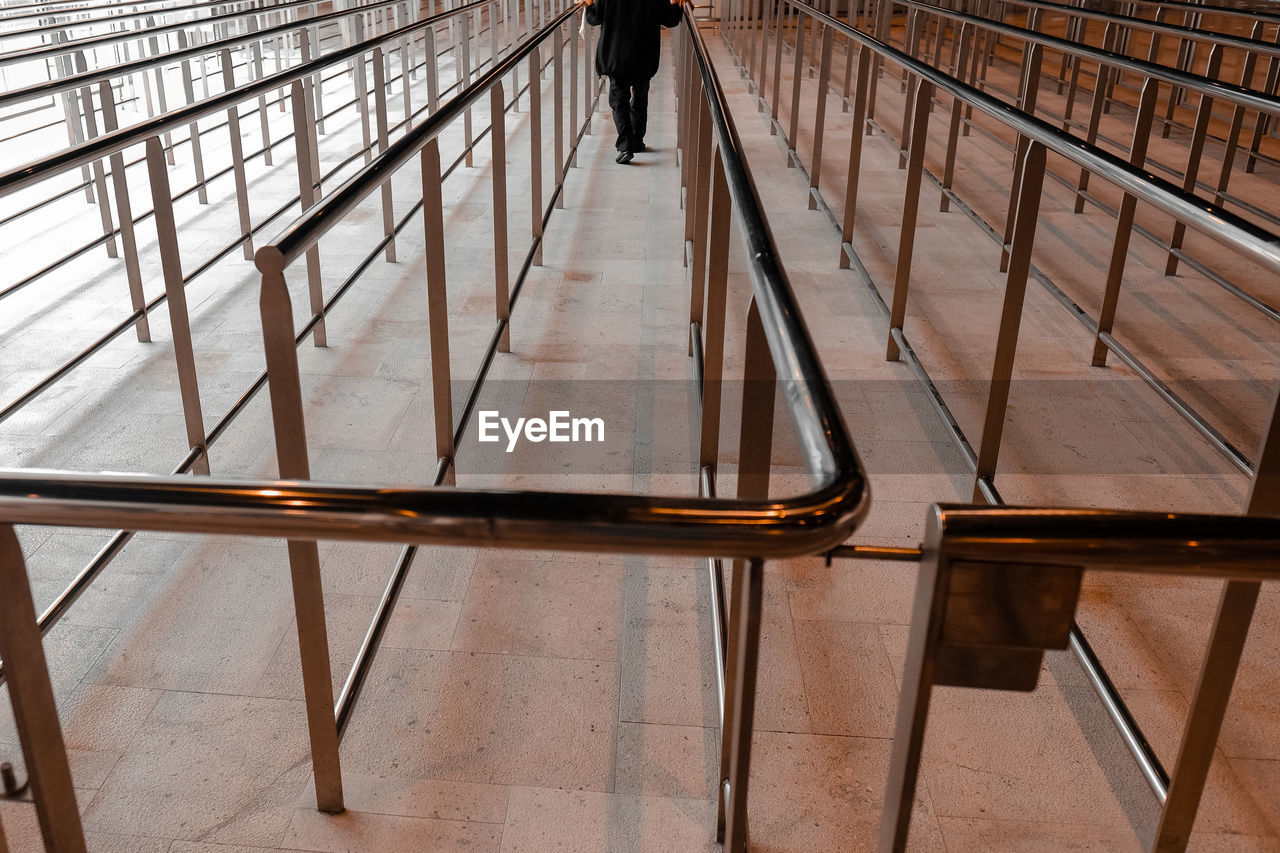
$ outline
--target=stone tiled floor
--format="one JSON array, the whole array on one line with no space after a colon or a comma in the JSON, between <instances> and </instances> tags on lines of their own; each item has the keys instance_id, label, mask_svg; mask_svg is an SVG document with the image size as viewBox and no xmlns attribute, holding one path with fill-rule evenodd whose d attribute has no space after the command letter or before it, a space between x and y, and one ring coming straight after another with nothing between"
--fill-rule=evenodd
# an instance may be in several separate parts
<instances>
[{"instance_id":1,"label":"stone tiled floor","mask_svg":"<svg viewBox=\"0 0 1280 853\"><path fill-rule=\"evenodd\" d=\"M342 748L348 811L337 818L314 811L283 542L140 534L46 641L92 850L215 853L273 850L711 851L718 742L706 581L692 560L425 548L421 552ZM689 493L694 488L682 240L669 60L652 88L650 151L626 169L613 165L607 112L598 113L548 230L543 266L533 268L515 312L511 353L496 358L491 399L533 415L570 393L620 430L584 463L545 453L498 454L475 443L474 425L458 452L459 484ZM911 566L889 563L824 565L815 557L768 566L752 798L754 850L870 850L874 845L915 580ZM1052 660L1036 693L1012 696L943 689L936 697L911 848L929 851L1135 849L1152 824L1152 805L1073 663ZM902 544L918 540L928 503L968 497L963 465L907 368L884 361L884 322L861 282L836 268L837 239L822 214L805 211L805 182L784 160L718 39L710 40L782 256L872 479L875 504L858 540ZM1016 398L998 482L1010 498L1080 504L1236 510L1246 487L1118 369L1090 371L1083 331L1033 288ZM334 481L424 482L434 469L420 235L407 229L396 266L376 261L329 320L329 347L300 349L314 478ZM77 373L51 399L0 426L2 464L165 472L184 450L165 316L157 313L154 346L122 340ZM1162 755L1171 758L1215 593L1212 585L1091 575L1081 619ZM982 410L992 314L1002 289L993 248L957 214L932 214L934 190L926 189L908 329L972 423ZM1280 595L1265 592L1194 845L1199 850L1280 850L1280 776L1275 688ZM469 378L492 329L487 149L445 186L454 380ZM236 257L192 285L193 327L210 425L262 368L254 273ZM119 311L124 278L112 267L98 280L77 267L21 306L38 320L5 314L0 373L7 394L70 345L68 329L87 335ZM1170 281L1150 272L1124 322L1187 381L1216 377L1218 328L1238 318L1186 275ZM350 664L398 547L321 543L336 688ZM856 247L877 283L891 281L902 187L894 146L879 133L868 140ZM104 534L40 528L21 531L39 605L101 546ZM258 399L210 453L216 475L274 475L268 405ZM976 137L965 148L960 192L994 222L1003 214L1006 155ZM1051 194L1038 262L1065 285L1078 262L1066 246L1098 240L1101 219L1072 217ZM326 288L335 287L380 230L372 202L323 249ZM523 258L528 218L527 128L520 112L509 143L513 270ZM1274 334L1242 318L1250 334L1231 353L1246 385L1273 381ZM185 211L184 251L198 258L235 219L223 205ZM833 100L823 190L841 199L849 125ZM748 288L739 254L732 252L728 337L740 343ZM0 804L11 849L34 849L34 819L27 805ZM781 492L805 487L794 453L780 437L774 486ZM1225 398L1244 436L1256 435L1260 415L1248 389ZM289 167L254 176L255 199L289 188ZM418 176L411 166L397 182L397 210L406 210ZM334 163L353 135L351 124L325 138ZM0 756L17 756L16 735L9 720L0 725ZM895 85L884 85L885 116L902 114ZM301 272L291 272L297 317L305 304ZM741 367L740 345L729 348L729 370Z\"/></svg>"}]
</instances>

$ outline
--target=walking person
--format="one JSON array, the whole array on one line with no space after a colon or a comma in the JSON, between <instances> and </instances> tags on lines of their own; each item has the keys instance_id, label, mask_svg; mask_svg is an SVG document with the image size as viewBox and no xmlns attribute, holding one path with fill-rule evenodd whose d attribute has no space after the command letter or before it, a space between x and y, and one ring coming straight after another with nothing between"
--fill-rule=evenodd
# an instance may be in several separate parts
<instances>
[{"instance_id":1,"label":"walking person","mask_svg":"<svg viewBox=\"0 0 1280 853\"><path fill-rule=\"evenodd\" d=\"M588 24L602 27L595 60L596 72L610 80L609 101L618 134L616 163L630 163L635 153L644 151L649 86L659 67L661 27L676 27L681 21L681 0L580 0L586 8L585 19Z\"/></svg>"}]
</instances>

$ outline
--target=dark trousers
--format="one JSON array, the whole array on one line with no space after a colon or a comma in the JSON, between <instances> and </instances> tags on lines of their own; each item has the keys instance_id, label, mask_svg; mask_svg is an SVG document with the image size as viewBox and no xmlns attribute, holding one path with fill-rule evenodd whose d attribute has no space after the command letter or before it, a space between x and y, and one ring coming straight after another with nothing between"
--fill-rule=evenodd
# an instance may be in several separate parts
<instances>
[{"instance_id":1,"label":"dark trousers","mask_svg":"<svg viewBox=\"0 0 1280 853\"><path fill-rule=\"evenodd\" d=\"M647 121L647 114L649 79L627 80L610 76L609 103L618 133L616 147L618 151L638 151L643 147Z\"/></svg>"}]
</instances>

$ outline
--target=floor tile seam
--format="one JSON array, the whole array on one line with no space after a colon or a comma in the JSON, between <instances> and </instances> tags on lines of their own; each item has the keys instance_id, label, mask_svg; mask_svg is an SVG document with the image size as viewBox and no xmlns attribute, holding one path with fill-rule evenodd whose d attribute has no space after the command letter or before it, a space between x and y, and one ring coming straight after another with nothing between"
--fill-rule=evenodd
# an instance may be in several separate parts
<instances>
[{"instance_id":1,"label":"floor tile seam","mask_svg":"<svg viewBox=\"0 0 1280 853\"><path fill-rule=\"evenodd\" d=\"M454 817L439 815L406 814L390 811L381 811L376 808L353 807L348 804L343 814L372 815L403 819L408 821L439 822L466 824L477 824L487 826L502 826L506 821L507 812L506 808L509 804L509 796L504 791L504 813L502 819L493 819L470 817ZM428 782L451 782L455 784L489 784L493 787L502 787L508 789L513 786L488 783L460 783L450 780L429 778L412 780ZM316 812L314 805L303 805L295 806L295 811ZM296 849L285 847L281 849ZM292 817L290 824L292 828Z\"/></svg>"},{"instance_id":2,"label":"floor tile seam","mask_svg":"<svg viewBox=\"0 0 1280 853\"><path fill-rule=\"evenodd\" d=\"M620 665L625 662L620 658L601 658L570 656L557 656L545 654L537 654L525 652L500 652L453 648L447 649L408 649L412 651L455 654L502 659L513 659L547 661L570 661Z\"/></svg>"},{"instance_id":3,"label":"floor tile seam","mask_svg":"<svg viewBox=\"0 0 1280 853\"><path fill-rule=\"evenodd\" d=\"M1111 822L1086 822L1066 820L1037 820L1028 818L996 817L970 814L954 813L944 810L940 810L935 806L934 814L936 818L944 818L953 820L978 821L997 823L1013 823L1034 826L1060 826L1084 829L1109 828L1116 829L1123 829L1133 833L1133 828L1127 819Z\"/></svg>"}]
</instances>

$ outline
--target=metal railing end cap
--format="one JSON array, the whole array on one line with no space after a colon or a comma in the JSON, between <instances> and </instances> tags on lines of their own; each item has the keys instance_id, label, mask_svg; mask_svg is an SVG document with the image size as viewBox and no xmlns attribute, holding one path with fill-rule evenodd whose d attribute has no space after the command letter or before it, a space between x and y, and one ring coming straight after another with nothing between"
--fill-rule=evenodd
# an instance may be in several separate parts
<instances>
[{"instance_id":1,"label":"metal railing end cap","mask_svg":"<svg viewBox=\"0 0 1280 853\"><path fill-rule=\"evenodd\" d=\"M273 245L259 247L254 254L254 264L258 271L265 275L283 275L283 271L286 265L286 259L280 249Z\"/></svg>"}]
</instances>

